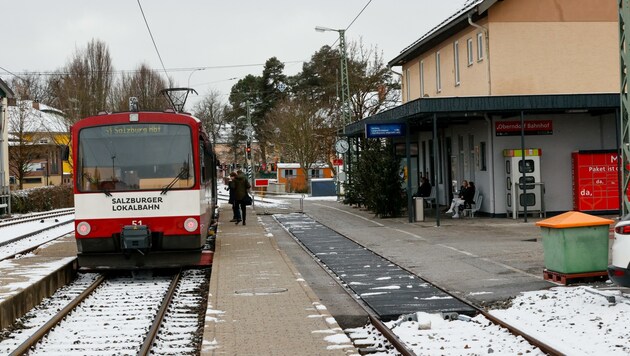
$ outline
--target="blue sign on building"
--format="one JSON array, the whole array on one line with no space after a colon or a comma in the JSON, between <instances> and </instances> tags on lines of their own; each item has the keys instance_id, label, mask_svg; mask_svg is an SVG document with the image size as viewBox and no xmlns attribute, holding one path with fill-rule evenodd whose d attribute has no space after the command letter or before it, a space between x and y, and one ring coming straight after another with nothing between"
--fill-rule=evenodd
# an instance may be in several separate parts
<instances>
[{"instance_id":1,"label":"blue sign on building","mask_svg":"<svg viewBox=\"0 0 630 356\"><path fill-rule=\"evenodd\" d=\"M403 136L405 133L404 124L400 123L390 123L388 124L366 124L366 128L365 130L367 138L377 138L388 137Z\"/></svg>"}]
</instances>

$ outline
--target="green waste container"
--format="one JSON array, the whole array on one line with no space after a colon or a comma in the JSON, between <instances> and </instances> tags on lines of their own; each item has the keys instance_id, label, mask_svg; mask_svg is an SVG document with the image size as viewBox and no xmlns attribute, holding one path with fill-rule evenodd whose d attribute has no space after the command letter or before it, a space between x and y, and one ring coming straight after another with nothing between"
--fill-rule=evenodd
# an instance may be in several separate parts
<instances>
[{"instance_id":1,"label":"green waste container","mask_svg":"<svg viewBox=\"0 0 630 356\"><path fill-rule=\"evenodd\" d=\"M567 274L607 271L609 244L609 226L614 221L578 212L571 211L536 223L541 228L543 243L544 260L545 268L551 271Z\"/></svg>"}]
</instances>

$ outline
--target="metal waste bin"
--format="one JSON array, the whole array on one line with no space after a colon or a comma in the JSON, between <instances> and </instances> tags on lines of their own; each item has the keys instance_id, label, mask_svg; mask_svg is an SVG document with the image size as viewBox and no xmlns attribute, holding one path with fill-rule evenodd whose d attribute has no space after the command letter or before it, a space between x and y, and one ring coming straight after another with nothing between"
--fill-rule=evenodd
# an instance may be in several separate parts
<instances>
[{"instance_id":1,"label":"metal waste bin","mask_svg":"<svg viewBox=\"0 0 630 356\"><path fill-rule=\"evenodd\" d=\"M414 210L415 214L414 219L415 217L415 222L424 221L424 198L420 197L414 197Z\"/></svg>"},{"instance_id":2,"label":"metal waste bin","mask_svg":"<svg viewBox=\"0 0 630 356\"><path fill-rule=\"evenodd\" d=\"M609 225L614 221L578 212L571 211L539 222L535 224L541 227L545 268L551 271L568 274L579 273L606 271L608 263L609 237Z\"/></svg>"}]
</instances>

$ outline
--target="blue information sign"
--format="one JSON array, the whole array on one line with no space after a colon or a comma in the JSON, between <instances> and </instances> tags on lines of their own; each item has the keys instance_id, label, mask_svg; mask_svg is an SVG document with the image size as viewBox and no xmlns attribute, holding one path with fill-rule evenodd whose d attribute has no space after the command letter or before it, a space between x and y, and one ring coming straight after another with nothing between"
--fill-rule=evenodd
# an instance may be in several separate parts
<instances>
[{"instance_id":1,"label":"blue information sign","mask_svg":"<svg viewBox=\"0 0 630 356\"><path fill-rule=\"evenodd\" d=\"M367 138L377 138L388 137L403 136L405 133L404 128L404 124L400 123L391 123L387 124L366 124L366 128L365 130Z\"/></svg>"}]
</instances>

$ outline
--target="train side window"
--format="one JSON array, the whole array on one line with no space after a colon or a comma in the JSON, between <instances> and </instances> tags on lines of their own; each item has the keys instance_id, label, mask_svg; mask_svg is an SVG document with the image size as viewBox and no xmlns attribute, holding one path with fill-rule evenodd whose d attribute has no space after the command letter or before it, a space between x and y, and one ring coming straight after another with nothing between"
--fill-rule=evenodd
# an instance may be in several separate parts
<instances>
[{"instance_id":1,"label":"train side window","mask_svg":"<svg viewBox=\"0 0 630 356\"><path fill-rule=\"evenodd\" d=\"M206 170L205 157L206 155L204 142L201 138L199 141L199 159L200 163L201 183L206 182L206 176L207 178Z\"/></svg>"}]
</instances>

